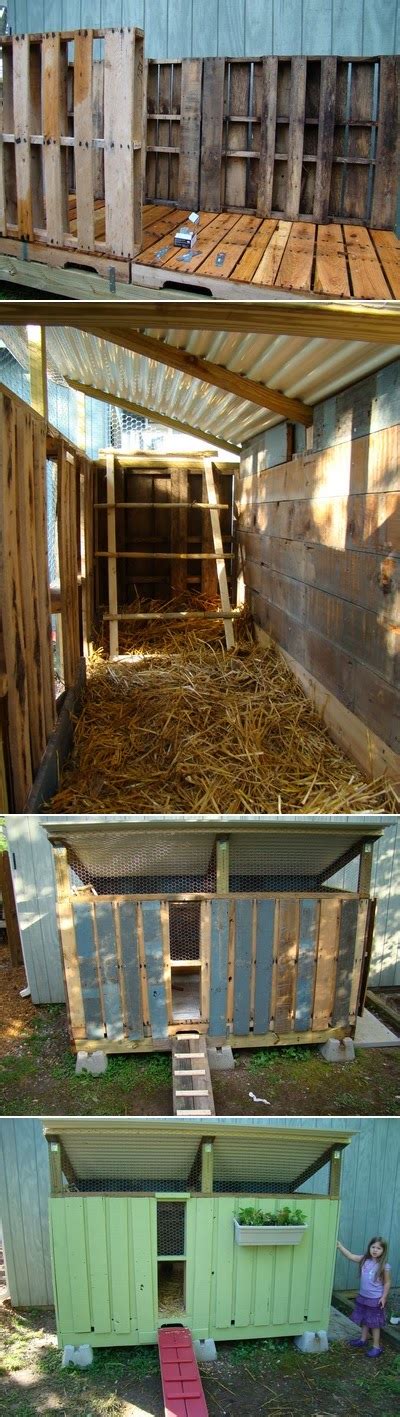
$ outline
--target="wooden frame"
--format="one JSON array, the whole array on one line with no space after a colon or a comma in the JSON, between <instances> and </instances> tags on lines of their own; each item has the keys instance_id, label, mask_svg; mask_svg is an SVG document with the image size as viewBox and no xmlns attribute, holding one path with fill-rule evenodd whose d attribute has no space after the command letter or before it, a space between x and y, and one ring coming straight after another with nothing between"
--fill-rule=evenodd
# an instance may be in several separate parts
<instances>
[{"instance_id":1,"label":"wooden frame","mask_svg":"<svg viewBox=\"0 0 400 1417\"><path fill-rule=\"evenodd\" d=\"M160 898L154 895L95 895L87 888L74 895L70 885L67 850L56 846L60 936L72 1040L76 1048L97 1047L109 1052L157 1047L177 1049L175 1039L206 1036L208 1041L218 1045L227 1040L236 1046L279 1046L286 1042L309 1042L354 1031L365 955L370 941L371 900L356 893L336 891L300 893L235 893L201 896L200 962L207 961L207 972L200 985L201 1012L192 1016L189 1000L187 1018L174 1019L171 1004L172 958L168 941L168 909L178 897ZM146 998L141 994L140 977L143 971L147 981ZM119 980L126 981L123 1003ZM228 989L229 974L233 974L233 989ZM203 1085L208 1096L208 1080Z\"/></svg>"},{"instance_id":2,"label":"wooden frame","mask_svg":"<svg viewBox=\"0 0 400 1417\"><path fill-rule=\"evenodd\" d=\"M393 229L396 218L397 158L397 113L400 64L397 58L268 57L251 59L231 58L184 60L180 63L149 61L147 85L147 129L146 200L156 202L174 201L180 207L257 212L260 216L320 222L348 220Z\"/></svg>"},{"instance_id":3,"label":"wooden frame","mask_svg":"<svg viewBox=\"0 0 400 1417\"><path fill-rule=\"evenodd\" d=\"M72 257L81 251L123 263L118 278L129 279L129 260L141 248L143 62L143 33L140 29L121 28L102 31L92 29L37 35L18 35L1 41L4 93L2 143L3 161L0 170L0 235L71 252ZM95 56L95 42L101 38L105 55L100 65Z\"/></svg>"},{"instance_id":4,"label":"wooden frame","mask_svg":"<svg viewBox=\"0 0 400 1417\"><path fill-rule=\"evenodd\" d=\"M58 488L58 537L60 572L60 589L56 599L62 620L64 667L67 690L75 684L79 663L84 625L91 628L93 617L93 539L90 534L92 511L89 505L91 461L57 432L49 428L43 417L0 384L1 439L0 444L0 519L7 532L0 549L0 568L2 580L2 599L0 615L0 669L3 697L7 697L8 732L4 744L6 760L10 764L13 796L8 805L17 811L24 808L43 763L47 762L56 716L51 616L54 606L50 592L47 539L47 503L46 458L54 459L57 464ZM86 535L86 563L81 574L77 519L78 498L81 474L84 478L81 535ZM53 770L49 780L55 789Z\"/></svg>"}]
</instances>

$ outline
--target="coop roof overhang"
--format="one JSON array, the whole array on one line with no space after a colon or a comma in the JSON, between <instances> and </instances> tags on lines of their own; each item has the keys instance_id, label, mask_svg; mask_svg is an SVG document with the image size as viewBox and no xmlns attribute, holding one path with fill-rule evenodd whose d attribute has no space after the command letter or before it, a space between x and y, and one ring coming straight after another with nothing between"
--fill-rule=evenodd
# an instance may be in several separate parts
<instances>
[{"instance_id":1,"label":"coop roof overhang","mask_svg":"<svg viewBox=\"0 0 400 1417\"><path fill-rule=\"evenodd\" d=\"M291 303L287 302L278 317L256 320L250 307L245 325L242 309L228 321L224 310L205 316L199 303L191 307L191 322L187 321L187 304L179 302L185 313L180 322L168 304L155 323L147 302L141 302L141 315L112 307L114 311L68 311L61 326L60 314L40 312L38 318L46 327L47 368L50 377L63 383L74 381L92 392L136 406L181 424L211 442L218 439L234 449L283 419L311 422L313 406L389 362L400 353L400 314L394 322L387 316L364 322L361 313L357 324L341 309L339 319L317 324L300 308L297 326L290 315ZM23 320L6 318L2 309L2 339L21 364L28 368L27 335Z\"/></svg>"},{"instance_id":2,"label":"coop roof overhang","mask_svg":"<svg viewBox=\"0 0 400 1417\"><path fill-rule=\"evenodd\" d=\"M252 878L261 865L261 857L255 865L255 845L263 851L263 870L278 883L289 874L295 888L296 881L307 881L310 889L320 887L334 871L357 856L365 842L378 839L389 818L364 818L358 815L344 818L297 819L295 824L282 826L282 817L162 817L150 818L86 817L40 818L51 841L56 845L68 845L73 853L77 869L82 868L94 880L111 875L135 875L135 859L140 878L175 875L178 869L199 878L207 874L217 838L226 835L230 841L230 877ZM146 862L146 836L148 843L148 857Z\"/></svg>"},{"instance_id":3,"label":"coop roof overhang","mask_svg":"<svg viewBox=\"0 0 400 1417\"><path fill-rule=\"evenodd\" d=\"M143 1177L156 1188L172 1176L179 1182L187 1182L203 1141L213 1141L214 1180L218 1190L231 1189L234 1181L241 1189L248 1178L250 1188L265 1181L267 1190L270 1185L291 1189L313 1175L331 1158L333 1151L341 1150L351 1142L352 1132L329 1128L275 1127L217 1122L212 1125L186 1120L182 1123L165 1119L149 1119L142 1123L130 1119L74 1118L45 1118L43 1130L48 1141L59 1139L77 1180L96 1182L107 1176L108 1181L138 1181Z\"/></svg>"}]
</instances>

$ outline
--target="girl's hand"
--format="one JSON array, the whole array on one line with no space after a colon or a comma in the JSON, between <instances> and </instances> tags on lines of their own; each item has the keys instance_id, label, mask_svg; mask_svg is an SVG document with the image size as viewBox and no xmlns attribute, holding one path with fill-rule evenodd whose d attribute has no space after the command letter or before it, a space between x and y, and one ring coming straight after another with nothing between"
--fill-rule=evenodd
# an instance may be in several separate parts
<instances>
[{"instance_id":1,"label":"girl's hand","mask_svg":"<svg viewBox=\"0 0 400 1417\"><path fill-rule=\"evenodd\" d=\"M385 1300L383 1296L381 1296L378 1301L378 1307L384 1308L385 1304Z\"/></svg>"}]
</instances>

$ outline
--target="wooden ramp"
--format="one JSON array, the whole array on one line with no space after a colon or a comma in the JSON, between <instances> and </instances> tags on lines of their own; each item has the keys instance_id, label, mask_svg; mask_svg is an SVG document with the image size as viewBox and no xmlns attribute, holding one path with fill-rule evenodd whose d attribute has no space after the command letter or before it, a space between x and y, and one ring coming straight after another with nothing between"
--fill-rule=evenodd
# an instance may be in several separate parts
<instances>
[{"instance_id":1,"label":"wooden ramp","mask_svg":"<svg viewBox=\"0 0 400 1417\"><path fill-rule=\"evenodd\" d=\"M158 1330L158 1344L164 1404L165 1417L208 1417L208 1411L194 1350L191 1332L185 1327L166 1327Z\"/></svg>"},{"instance_id":2,"label":"wooden ramp","mask_svg":"<svg viewBox=\"0 0 400 1417\"><path fill-rule=\"evenodd\" d=\"M215 1109L205 1037L195 1031L178 1033L172 1041L173 1103L174 1116L182 1116L193 1113L199 1116L208 1116L215 1115Z\"/></svg>"}]
</instances>

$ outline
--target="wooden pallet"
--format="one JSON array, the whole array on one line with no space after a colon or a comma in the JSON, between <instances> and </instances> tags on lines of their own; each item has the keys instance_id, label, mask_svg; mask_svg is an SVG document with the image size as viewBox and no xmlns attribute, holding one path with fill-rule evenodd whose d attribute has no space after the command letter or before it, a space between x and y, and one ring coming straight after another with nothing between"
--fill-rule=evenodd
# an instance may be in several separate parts
<instances>
[{"instance_id":1,"label":"wooden pallet","mask_svg":"<svg viewBox=\"0 0 400 1417\"><path fill-rule=\"evenodd\" d=\"M307 216L315 222L356 220L393 229L396 221L398 96L400 60L393 56L352 58L299 56L189 59L179 62L149 62L147 80L147 128L146 199L172 201L192 208L254 210L263 218L276 214L290 221Z\"/></svg>"},{"instance_id":2,"label":"wooden pallet","mask_svg":"<svg viewBox=\"0 0 400 1417\"><path fill-rule=\"evenodd\" d=\"M208 1116L215 1115L215 1107L205 1037L194 1031L177 1034L172 1041L173 1105L174 1115L181 1116L192 1114L199 1116Z\"/></svg>"},{"instance_id":3,"label":"wooden pallet","mask_svg":"<svg viewBox=\"0 0 400 1417\"><path fill-rule=\"evenodd\" d=\"M71 252L70 260L77 252L128 260L139 250L141 238L143 98L143 32L134 28L105 30L88 30L32 35L24 34L2 39L0 47L3 66L3 97L0 152L0 234L7 239L19 238L37 248ZM100 64L95 60L96 42L102 36L104 59Z\"/></svg>"},{"instance_id":4,"label":"wooden pallet","mask_svg":"<svg viewBox=\"0 0 400 1417\"><path fill-rule=\"evenodd\" d=\"M400 297L400 240L391 232L344 224L319 225L308 221L286 221L230 212L200 212L197 240L191 252L186 252L174 246L174 235L189 213L187 208L174 209L147 205L144 209L142 250L131 264L131 282L151 285L180 280L219 293L216 288L229 282L231 297L244 285L250 294L259 299L268 291L277 295L289 292L344 298L387 300Z\"/></svg>"}]
</instances>

